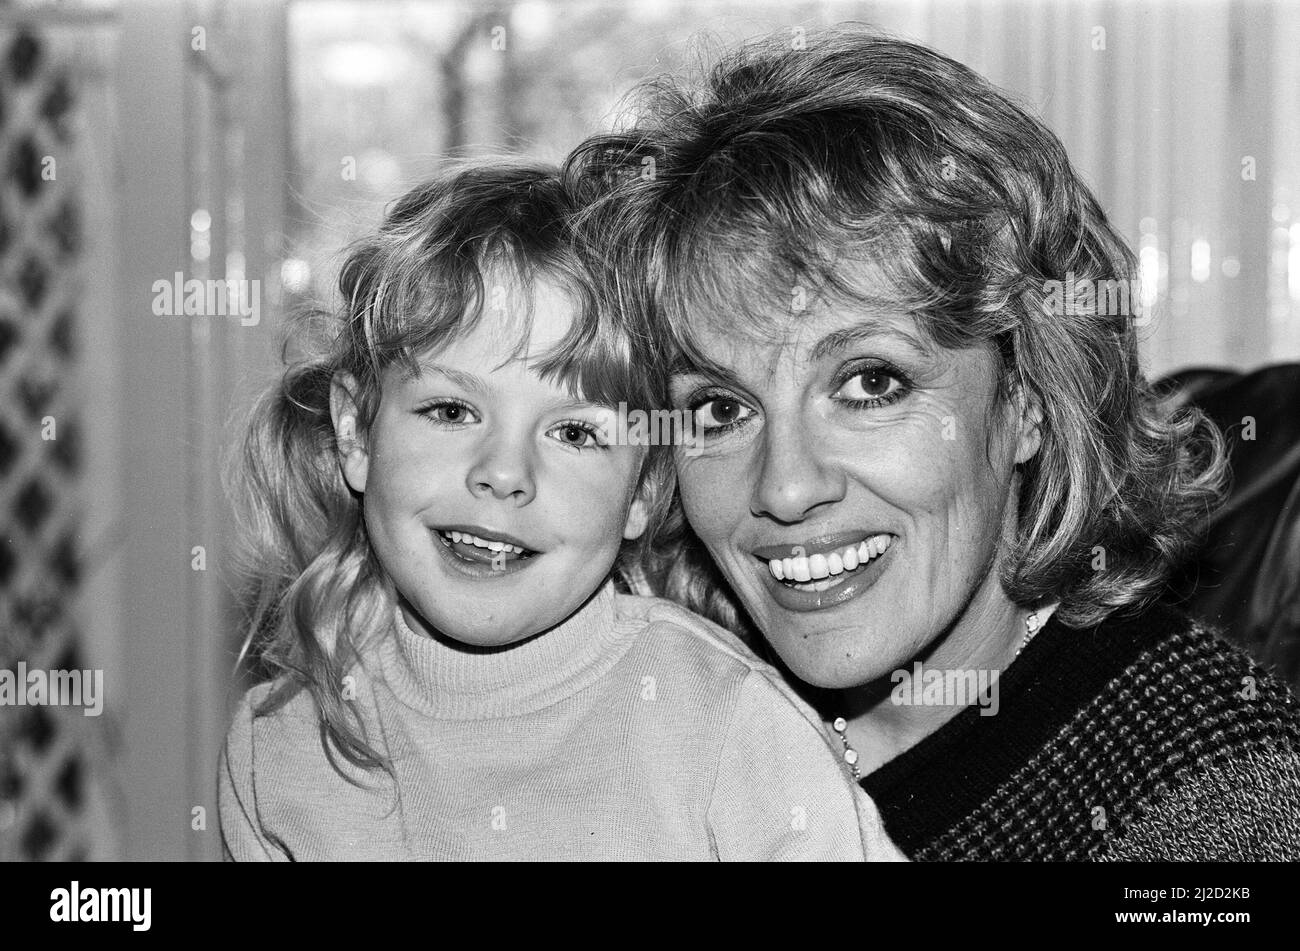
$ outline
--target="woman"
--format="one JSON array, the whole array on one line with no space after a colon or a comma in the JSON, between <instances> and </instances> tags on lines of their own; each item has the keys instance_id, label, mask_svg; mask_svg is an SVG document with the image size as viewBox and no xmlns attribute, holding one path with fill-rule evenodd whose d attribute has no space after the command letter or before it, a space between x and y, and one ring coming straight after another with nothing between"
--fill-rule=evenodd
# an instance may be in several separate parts
<instances>
[{"instance_id":1,"label":"woman","mask_svg":"<svg viewBox=\"0 0 1300 951\"><path fill-rule=\"evenodd\" d=\"M1202 626L1160 601L1163 584L1222 489L1222 439L1195 411L1165 419L1152 400L1137 363L1135 261L1050 132L974 73L932 50L881 36L837 29L794 49L776 40L747 48L720 63L698 90L663 81L651 88L648 117L630 131L591 140L572 156L569 173L603 189L588 222L610 259L623 306L642 308L672 374L671 406L689 413L695 441L678 451L680 514L688 524L664 539L657 581L665 593L735 629L752 624L824 710L897 843L914 859L1300 859L1300 707L1284 687Z\"/></svg>"}]
</instances>

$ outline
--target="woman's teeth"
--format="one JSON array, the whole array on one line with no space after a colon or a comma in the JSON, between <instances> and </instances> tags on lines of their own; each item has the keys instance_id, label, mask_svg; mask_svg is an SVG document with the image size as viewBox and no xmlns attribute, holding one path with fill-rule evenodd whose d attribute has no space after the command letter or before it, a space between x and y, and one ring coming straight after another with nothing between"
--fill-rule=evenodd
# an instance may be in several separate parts
<instances>
[{"instance_id":1,"label":"woman's teeth","mask_svg":"<svg viewBox=\"0 0 1300 951\"><path fill-rule=\"evenodd\" d=\"M769 560L768 567L774 578L791 584L800 584L820 581L854 571L885 552L891 544L892 536L885 533L868 538L856 545L852 545L829 553ZM828 582L822 585L812 584L812 590L823 590L838 582Z\"/></svg>"},{"instance_id":2,"label":"woman's teeth","mask_svg":"<svg viewBox=\"0 0 1300 951\"><path fill-rule=\"evenodd\" d=\"M523 555L526 550L520 547L499 541L490 541L471 534L458 531L451 531L441 533L453 543L458 542L469 544L495 552L503 551Z\"/></svg>"}]
</instances>

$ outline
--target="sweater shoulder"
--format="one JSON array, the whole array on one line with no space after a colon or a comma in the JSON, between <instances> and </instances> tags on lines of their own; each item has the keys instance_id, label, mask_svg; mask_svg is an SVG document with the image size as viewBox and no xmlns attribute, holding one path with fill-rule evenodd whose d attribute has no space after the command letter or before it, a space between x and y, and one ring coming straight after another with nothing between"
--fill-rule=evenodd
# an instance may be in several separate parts
<instances>
[{"instance_id":1,"label":"sweater shoulder","mask_svg":"<svg viewBox=\"0 0 1300 951\"><path fill-rule=\"evenodd\" d=\"M981 718L976 710L963 711L949 726L868 778L864 785L881 803L892 832L897 827L910 854L926 858L1079 859L1121 854L1126 837L1133 855L1159 840L1168 855L1203 856L1198 837L1223 820L1214 809L1222 807L1243 823L1273 789L1283 811L1300 814L1293 771L1300 758L1300 705L1284 684L1212 628L1161 604L1137 615L1114 617L1088 630L1055 627L1032 642L999 683L1003 703L996 717ZM1230 841L1244 842L1257 834L1246 829Z\"/></svg>"},{"instance_id":2,"label":"sweater shoulder","mask_svg":"<svg viewBox=\"0 0 1300 951\"><path fill-rule=\"evenodd\" d=\"M1119 745L1131 767L1123 776L1136 776L1126 822L1122 822L1107 853L1119 858L1162 860L1300 857L1300 704L1285 683L1210 626L1190 618L1141 654L1091 707L1086 722L1077 723L1076 736L1091 730Z\"/></svg>"},{"instance_id":3,"label":"sweater shoulder","mask_svg":"<svg viewBox=\"0 0 1300 951\"><path fill-rule=\"evenodd\" d=\"M1187 767L1257 748L1300 754L1300 704L1284 682L1254 661L1247 653L1225 639L1219 630L1170 606L1158 604L1139 614L1111 619L1093 629L1067 632L1078 641L1076 647L1064 647L1053 671L1041 670L1036 687L1058 682L1066 675L1061 666L1088 666L1095 671L1094 686L1063 709L1062 733L1077 738L1095 735L1129 752L1153 772L1170 777Z\"/></svg>"},{"instance_id":4,"label":"sweater shoulder","mask_svg":"<svg viewBox=\"0 0 1300 951\"><path fill-rule=\"evenodd\" d=\"M1159 793L1150 797L1116 833L1101 858L1111 861L1300 861L1300 754L1275 747L1258 747L1204 761L1185 771Z\"/></svg>"},{"instance_id":5,"label":"sweater shoulder","mask_svg":"<svg viewBox=\"0 0 1300 951\"><path fill-rule=\"evenodd\" d=\"M1300 705L1287 686L1206 623L1165 610L1147 621L1140 651L1030 764L1049 772L1068 755L1090 773L1082 778L1093 815L1110 816L1087 851L1097 858L1139 860L1189 860L1295 858L1300 850ZM1133 637L1125 629L1131 622L1119 621L1110 636Z\"/></svg>"},{"instance_id":6,"label":"sweater shoulder","mask_svg":"<svg viewBox=\"0 0 1300 951\"><path fill-rule=\"evenodd\" d=\"M689 680L702 720L733 719L742 706L757 705L814 728L817 733L823 733L820 718L774 666L758 656L741 638L719 625L671 601L661 598L618 594L616 610L621 622L634 619L643 626L636 648L630 654L642 665L650 658L661 669L670 669Z\"/></svg>"},{"instance_id":7,"label":"sweater shoulder","mask_svg":"<svg viewBox=\"0 0 1300 951\"><path fill-rule=\"evenodd\" d=\"M1136 745L1177 741L1180 748L1169 750L1171 762L1194 763L1228 750L1276 747L1300 755L1300 704L1287 685L1212 627L1196 619L1183 618L1152 643L1109 684L1094 706L1099 719L1124 709L1157 727L1133 734Z\"/></svg>"},{"instance_id":8,"label":"sweater shoulder","mask_svg":"<svg viewBox=\"0 0 1300 951\"><path fill-rule=\"evenodd\" d=\"M713 622L673 602L662 598L620 594L616 596L616 613L620 621L634 620L645 626L643 636L655 643L671 643L696 662L704 662L716 671L725 671L741 679L754 670L764 674L775 669L756 655L738 636Z\"/></svg>"},{"instance_id":9,"label":"sweater shoulder","mask_svg":"<svg viewBox=\"0 0 1300 951\"><path fill-rule=\"evenodd\" d=\"M233 716L229 736L241 733L252 735L263 733L269 728L276 730L300 728L313 724L317 721L316 709L309 690L302 686L289 683L285 678L259 682L248 689L237 704Z\"/></svg>"},{"instance_id":10,"label":"sweater shoulder","mask_svg":"<svg viewBox=\"0 0 1300 951\"><path fill-rule=\"evenodd\" d=\"M321 737L321 719L310 690L281 678L256 684L247 690L236 706L226 738L227 754L233 762L237 759L253 772L293 773L306 767L304 760L318 761L325 758Z\"/></svg>"},{"instance_id":11,"label":"sweater shoulder","mask_svg":"<svg viewBox=\"0 0 1300 951\"><path fill-rule=\"evenodd\" d=\"M311 690L282 678L253 685L238 703L223 748L231 769L245 772L251 787L257 788L259 804L269 807L282 801L309 801L323 796L321 783L329 782L332 789L372 783L372 772L350 760L333 739L326 736L324 723ZM352 724L360 739L382 752L374 714L374 689L361 667L353 667L347 677L355 677L355 683L346 682L341 689L356 692L348 697L359 718Z\"/></svg>"}]
</instances>

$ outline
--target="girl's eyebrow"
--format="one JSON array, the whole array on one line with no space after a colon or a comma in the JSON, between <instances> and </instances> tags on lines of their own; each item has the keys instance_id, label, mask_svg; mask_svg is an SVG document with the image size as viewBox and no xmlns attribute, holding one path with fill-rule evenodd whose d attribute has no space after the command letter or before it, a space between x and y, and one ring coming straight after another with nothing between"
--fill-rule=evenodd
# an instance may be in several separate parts
<instances>
[{"instance_id":1,"label":"girl's eyebrow","mask_svg":"<svg viewBox=\"0 0 1300 951\"><path fill-rule=\"evenodd\" d=\"M433 362L422 361L418 365L421 371L439 374L445 377L458 386L482 394L488 393L491 388L483 378L471 372L460 370ZM552 410L564 410L590 408L606 408L605 404L581 397L563 396L547 401L547 409Z\"/></svg>"},{"instance_id":2,"label":"girl's eyebrow","mask_svg":"<svg viewBox=\"0 0 1300 951\"><path fill-rule=\"evenodd\" d=\"M445 377L460 387L480 393L486 393L489 388L486 382L480 377L475 374L432 362L421 362L417 365L421 371L437 373Z\"/></svg>"}]
</instances>

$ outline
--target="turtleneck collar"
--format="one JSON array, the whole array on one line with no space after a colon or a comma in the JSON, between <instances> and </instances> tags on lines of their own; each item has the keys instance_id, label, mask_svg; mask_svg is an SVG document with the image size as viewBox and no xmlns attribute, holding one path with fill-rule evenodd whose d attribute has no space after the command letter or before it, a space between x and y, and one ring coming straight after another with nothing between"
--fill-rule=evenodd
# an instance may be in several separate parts
<instances>
[{"instance_id":1,"label":"turtleneck collar","mask_svg":"<svg viewBox=\"0 0 1300 951\"><path fill-rule=\"evenodd\" d=\"M608 671L632 642L636 623L619 622L615 610L615 589L610 580L566 621L519 645L492 652L468 652L414 631L404 621L400 608L395 608L392 635L384 638L377 650L383 675L397 697L411 707L433 717L448 719L484 719L522 714L544 708L578 692Z\"/></svg>"}]
</instances>

